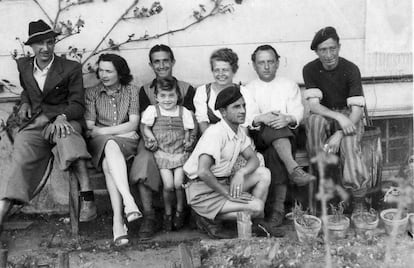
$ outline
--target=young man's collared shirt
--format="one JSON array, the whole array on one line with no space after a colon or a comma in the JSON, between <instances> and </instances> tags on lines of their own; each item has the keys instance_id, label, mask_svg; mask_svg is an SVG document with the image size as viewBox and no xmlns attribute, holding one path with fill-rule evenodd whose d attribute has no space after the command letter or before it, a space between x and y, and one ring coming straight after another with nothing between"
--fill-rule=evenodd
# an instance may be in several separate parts
<instances>
[{"instance_id":1,"label":"young man's collared shirt","mask_svg":"<svg viewBox=\"0 0 414 268\"><path fill-rule=\"evenodd\" d=\"M299 87L296 83L288 79L281 77L276 77L272 81L266 82L259 79L256 79L247 84L246 87L252 99L252 109L250 117L253 120L255 116L273 111L278 111L281 113L293 116L296 120L297 124L299 124L303 118L304 108Z\"/></svg>"},{"instance_id":2,"label":"young man's collared shirt","mask_svg":"<svg viewBox=\"0 0 414 268\"><path fill-rule=\"evenodd\" d=\"M196 179L198 176L198 169L199 157L204 154L211 156L214 160L214 164L210 167L212 172L216 177L226 177L230 176L232 168L234 165L239 154L249 147L251 143L250 140L240 126L239 126L236 134L225 121L221 119L221 121L209 127L199 140L192 154L183 167L184 171L189 178L190 179Z\"/></svg>"},{"instance_id":3,"label":"young man's collared shirt","mask_svg":"<svg viewBox=\"0 0 414 268\"><path fill-rule=\"evenodd\" d=\"M54 61L54 54L50 62L43 70L41 69L40 68L37 63L36 58L34 58L34 64L33 71L33 75L38 85L40 90L43 91L44 86L47 76L48 72Z\"/></svg>"}]
</instances>

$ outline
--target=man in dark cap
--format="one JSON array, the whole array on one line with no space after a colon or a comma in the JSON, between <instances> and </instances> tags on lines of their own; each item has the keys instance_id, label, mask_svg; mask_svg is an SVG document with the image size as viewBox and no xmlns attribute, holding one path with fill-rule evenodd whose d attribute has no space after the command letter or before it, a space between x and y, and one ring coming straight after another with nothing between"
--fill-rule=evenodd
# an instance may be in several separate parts
<instances>
[{"instance_id":1,"label":"man in dark cap","mask_svg":"<svg viewBox=\"0 0 414 268\"><path fill-rule=\"evenodd\" d=\"M353 195L353 213L366 210L365 197L368 177L368 173L362 157L360 141L364 130L362 119L365 102L363 93L359 68L351 62L339 56L340 47L339 37L334 27L325 27L317 32L311 44L311 48L319 57L303 67L303 76L306 89L303 96L309 101L311 115L306 119L306 130L308 142L308 150L311 157L315 156L319 151L324 150L328 152L340 154L342 170L342 185Z\"/></svg>"},{"instance_id":2,"label":"man in dark cap","mask_svg":"<svg viewBox=\"0 0 414 268\"><path fill-rule=\"evenodd\" d=\"M239 125L245 123L246 112L244 99L238 86L234 85L222 90L218 95L215 105L215 109L220 111L223 120L209 127L201 137L189 159L184 166L184 170L190 181L186 187L187 202L198 215L196 221L198 228L207 232L211 238L227 238L220 229L215 220L235 220L238 211L248 211L253 218L254 230L259 232L259 225L272 234L278 236L284 235L281 231L273 230L263 221L264 209L264 204L266 200L270 183L270 171L264 167L259 167L259 160L251 145L251 141ZM243 155L247 162L245 166L236 171L235 175L230 177L232 168L239 154Z\"/></svg>"},{"instance_id":3,"label":"man in dark cap","mask_svg":"<svg viewBox=\"0 0 414 268\"><path fill-rule=\"evenodd\" d=\"M84 110L84 93L81 64L54 55L55 38L58 34L42 20L29 23L29 37L25 44L31 47L34 53L34 57L25 57L17 60L17 64L22 88L19 116L22 121L15 139L11 169L9 176L0 180L0 226L8 210L13 203L19 203L24 204L30 201L47 168L49 160L53 155L58 167L63 170L73 167L80 183L81 191L80 195L82 200L80 215L80 221L89 221L97 217L93 192L90 187L86 168L85 159L90 158L85 142L81 135Z\"/></svg>"}]
</instances>

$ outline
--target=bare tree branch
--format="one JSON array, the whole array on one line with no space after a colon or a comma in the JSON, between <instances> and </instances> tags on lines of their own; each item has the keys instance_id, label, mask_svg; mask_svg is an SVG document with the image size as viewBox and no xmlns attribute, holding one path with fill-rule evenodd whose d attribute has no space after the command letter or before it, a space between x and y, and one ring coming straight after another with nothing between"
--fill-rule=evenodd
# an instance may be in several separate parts
<instances>
[{"instance_id":1,"label":"bare tree branch","mask_svg":"<svg viewBox=\"0 0 414 268\"><path fill-rule=\"evenodd\" d=\"M54 25L53 22L53 21L49 15L45 10L42 5L37 1L39 0L33 0L35 3L41 10L45 15L47 18L50 24Z\"/></svg>"},{"instance_id":2,"label":"bare tree branch","mask_svg":"<svg viewBox=\"0 0 414 268\"><path fill-rule=\"evenodd\" d=\"M101 40L97 45L92 51L91 53L85 60L82 64L83 65L92 57L98 53L100 52L97 52L102 43L103 43L112 31L118 24L119 22L123 20L123 19L129 12L132 8L138 4L139 0L134 0L134 1L124 12L111 27Z\"/></svg>"},{"instance_id":3,"label":"bare tree branch","mask_svg":"<svg viewBox=\"0 0 414 268\"><path fill-rule=\"evenodd\" d=\"M116 47L119 47L128 43L135 42L146 41L159 38L163 36L168 35L187 30L189 28L205 20L210 17L217 15L218 13L222 13L229 12L230 10L229 6L222 6L221 4L222 0L214 1L214 6L207 15L201 15L197 16L195 21L181 28L176 29L167 31L163 33L150 36L146 35L139 38L134 39L130 36L127 40L120 43L116 44ZM96 49L100 46L97 47L85 60L82 65L86 64L89 59L95 55L107 51L114 50L114 46L110 46L106 48L100 50ZM122 16L121 15L120 19L129 19L131 18ZM107 35L102 39L99 45L103 42ZM128 13L124 13L125 16Z\"/></svg>"}]
</instances>

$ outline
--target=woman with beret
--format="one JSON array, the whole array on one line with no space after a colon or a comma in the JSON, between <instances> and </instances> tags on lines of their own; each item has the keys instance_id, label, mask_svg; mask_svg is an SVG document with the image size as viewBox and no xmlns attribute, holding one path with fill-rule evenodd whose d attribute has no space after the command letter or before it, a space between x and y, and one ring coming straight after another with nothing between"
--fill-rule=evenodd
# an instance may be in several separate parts
<instances>
[{"instance_id":1,"label":"woman with beret","mask_svg":"<svg viewBox=\"0 0 414 268\"><path fill-rule=\"evenodd\" d=\"M140 120L138 100L138 89L129 83L133 80L128 65L124 58L114 54L102 54L98 60L97 76L101 83L95 87L86 90L86 110L85 117L88 130L88 144L94 166L98 169L102 168L104 173L113 211L113 240L115 246L122 246L128 244L127 228L124 222L124 216L128 223L143 217L130 191L128 180L127 166L126 161L136 155L139 137L136 131Z\"/></svg>"}]
</instances>

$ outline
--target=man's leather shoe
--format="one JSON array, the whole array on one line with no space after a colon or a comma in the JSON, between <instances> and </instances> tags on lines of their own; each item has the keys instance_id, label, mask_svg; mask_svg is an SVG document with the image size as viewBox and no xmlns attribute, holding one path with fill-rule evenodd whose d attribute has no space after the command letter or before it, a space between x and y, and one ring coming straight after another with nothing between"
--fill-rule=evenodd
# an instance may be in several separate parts
<instances>
[{"instance_id":1,"label":"man's leather shoe","mask_svg":"<svg viewBox=\"0 0 414 268\"><path fill-rule=\"evenodd\" d=\"M253 221L252 228L252 232L257 235L255 236L264 237L270 236L277 237L282 237L286 234L285 233L281 228L272 227L270 223L262 219L254 219Z\"/></svg>"},{"instance_id":2,"label":"man's leather shoe","mask_svg":"<svg viewBox=\"0 0 414 268\"><path fill-rule=\"evenodd\" d=\"M95 204L94 201L89 201L81 200L81 207L79 217L79 221L82 222L87 222L96 219L97 215L97 209Z\"/></svg>"},{"instance_id":3,"label":"man's leather shoe","mask_svg":"<svg viewBox=\"0 0 414 268\"><path fill-rule=\"evenodd\" d=\"M290 180L294 182L296 185L300 186L304 186L311 182L312 181L316 180L316 177L304 171L301 167L297 166L289 175Z\"/></svg>"},{"instance_id":4,"label":"man's leather shoe","mask_svg":"<svg viewBox=\"0 0 414 268\"><path fill-rule=\"evenodd\" d=\"M268 221L271 225L273 227L279 227L283 224L284 216L285 216L283 212L279 211L274 211L272 214L272 215Z\"/></svg>"},{"instance_id":5,"label":"man's leather shoe","mask_svg":"<svg viewBox=\"0 0 414 268\"><path fill-rule=\"evenodd\" d=\"M151 239L160 228L161 226L157 220L155 214L148 214L146 216L144 212L144 215L142 223L138 232L139 238L142 240L146 240Z\"/></svg>"},{"instance_id":6,"label":"man's leather shoe","mask_svg":"<svg viewBox=\"0 0 414 268\"><path fill-rule=\"evenodd\" d=\"M214 221L201 216L197 214L196 215L196 224L198 228L202 231L206 232L210 238L215 239L230 239L234 237L230 234L225 232L220 224Z\"/></svg>"}]
</instances>

